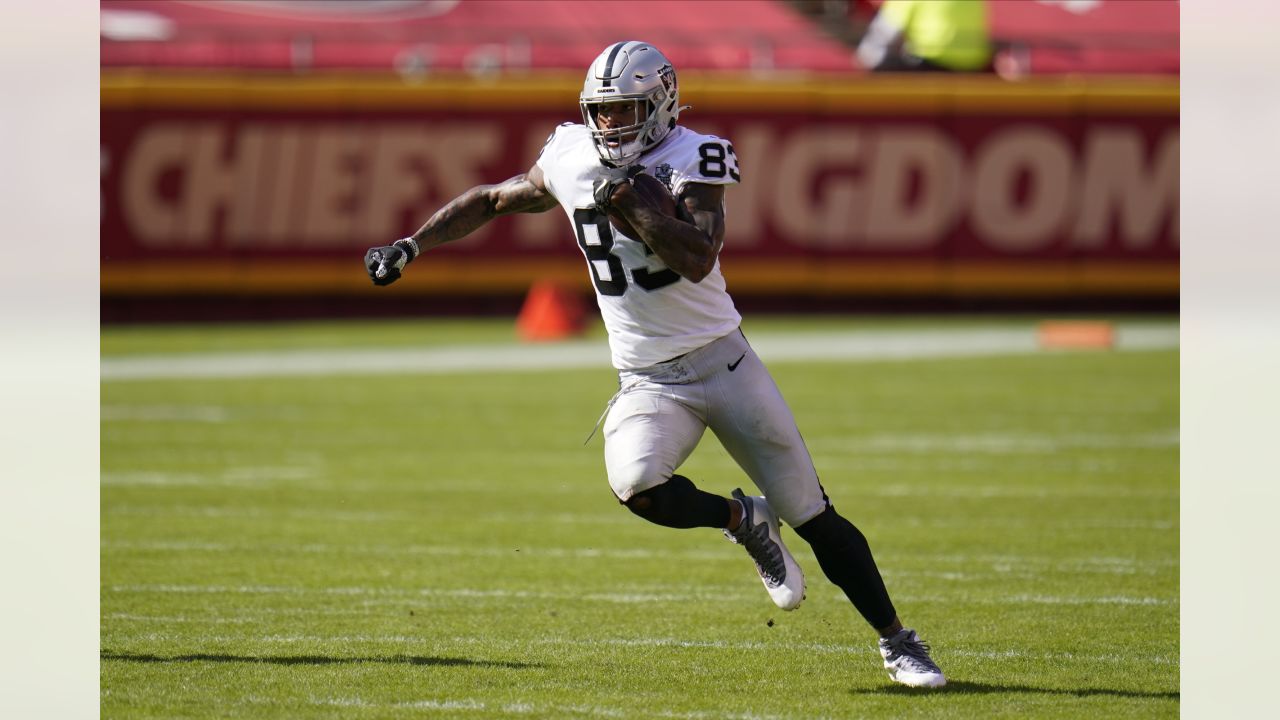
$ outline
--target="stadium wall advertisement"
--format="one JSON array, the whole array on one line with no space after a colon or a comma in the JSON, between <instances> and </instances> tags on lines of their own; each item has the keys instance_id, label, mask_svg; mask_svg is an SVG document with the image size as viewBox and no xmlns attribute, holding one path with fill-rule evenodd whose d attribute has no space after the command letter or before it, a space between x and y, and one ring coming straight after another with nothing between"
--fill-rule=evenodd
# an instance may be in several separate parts
<instances>
[{"instance_id":1,"label":"stadium wall advertisement","mask_svg":"<svg viewBox=\"0 0 1280 720\"><path fill-rule=\"evenodd\" d=\"M874 78L761 84L746 78L694 74L681 80L685 125L730 139L741 169L741 185L728 192L728 234L722 261L732 292L761 295L992 296L1138 296L1176 298L1178 292L1179 96L1177 78L1068 78L1013 84L986 78ZM360 262L365 249L411 233L444 202L473 185L497 181L527 170L555 124L577 121L578 77L556 74L481 82L445 76L419 85L350 76L271 78L143 75L104 71L101 97L102 291L105 298L130 296L306 294L351 295L372 292ZM520 293L545 278L590 287L586 268L563 212L500 218L473 236L430 253L397 285L410 294Z\"/></svg>"}]
</instances>

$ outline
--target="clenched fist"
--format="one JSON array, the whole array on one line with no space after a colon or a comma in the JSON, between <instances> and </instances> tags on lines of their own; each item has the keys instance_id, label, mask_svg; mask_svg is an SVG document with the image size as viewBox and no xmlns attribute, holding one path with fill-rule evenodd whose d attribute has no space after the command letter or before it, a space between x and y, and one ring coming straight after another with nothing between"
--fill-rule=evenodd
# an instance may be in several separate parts
<instances>
[{"instance_id":1,"label":"clenched fist","mask_svg":"<svg viewBox=\"0 0 1280 720\"><path fill-rule=\"evenodd\" d=\"M366 252L365 259L366 269L373 283L378 286L388 285L400 278L403 268L416 257L418 253L417 243L410 237L396 241L388 246L371 248Z\"/></svg>"}]
</instances>

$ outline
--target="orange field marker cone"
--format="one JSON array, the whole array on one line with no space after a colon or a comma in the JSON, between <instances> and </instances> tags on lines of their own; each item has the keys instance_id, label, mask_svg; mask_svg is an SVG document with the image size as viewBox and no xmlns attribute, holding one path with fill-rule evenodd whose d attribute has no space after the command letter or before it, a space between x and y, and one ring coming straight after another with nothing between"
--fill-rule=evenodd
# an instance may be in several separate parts
<instances>
[{"instance_id":1,"label":"orange field marker cone","mask_svg":"<svg viewBox=\"0 0 1280 720\"><path fill-rule=\"evenodd\" d=\"M1115 343L1115 330L1111 323L1103 321L1044 321L1039 326L1037 336L1039 346L1043 349L1112 349Z\"/></svg>"},{"instance_id":2,"label":"orange field marker cone","mask_svg":"<svg viewBox=\"0 0 1280 720\"><path fill-rule=\"evenodd\" d=\"M586 308L582 296L554 282L540 281L531 287L516 321L517 331L522 340L531 342L560 340L580 334L586 327Z\"/></svg>"}]
</instances>

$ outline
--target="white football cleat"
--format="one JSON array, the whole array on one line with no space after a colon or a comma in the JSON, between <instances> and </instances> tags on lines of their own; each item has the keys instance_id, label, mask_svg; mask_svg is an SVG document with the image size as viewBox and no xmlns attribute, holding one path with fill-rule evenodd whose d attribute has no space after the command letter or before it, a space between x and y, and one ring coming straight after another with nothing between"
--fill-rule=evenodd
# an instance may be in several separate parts
<instances>
[{"instance_id":1,"label":"white football cleat","mask_svg":"<svg viewBox=\"0 0 1280 720\"><path fill-rule=\"evenodd\" d=\"M788 611L797 608L805 596L804 574L781 540L777 518L764 497L746 497L740 489L735 489L731 496L740 501L744 510L744 515L741 523L736 531L723 530L724 535L731 541L744 547L754 561L757 571L773 602L780 608Z\"/></svg>"},{"instance_id":2,"label":"white football cleat","mask_svg":"<svg viewBox=\"0 0 1280 720\"><path fill-rule=\"evenodd\" d=\"M909 628L904 628L892 637L879 639L879 649L890 678L895 681L911 687L924 687L933 688L945 686L946 680L942 671L929 656L929 646L921 641L916 632Z\"/></svg>"}]
</instances>

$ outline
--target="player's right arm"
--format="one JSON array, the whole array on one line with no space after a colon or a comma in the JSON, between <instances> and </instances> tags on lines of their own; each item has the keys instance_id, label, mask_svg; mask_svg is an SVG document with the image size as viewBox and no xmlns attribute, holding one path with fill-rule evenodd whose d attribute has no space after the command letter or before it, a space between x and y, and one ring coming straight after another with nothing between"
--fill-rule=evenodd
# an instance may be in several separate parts
<instances>
[{"instance_id":1,"label":"player's right arm","mask_svg":"<svg viewBox=\"0 0 1280 720\"><path fill-rule=\"evenodd\" d=\"M546 189L542 169L535 164L529 171L494 185L483 185L471 188L442 207L414 234L386 246L368 249L365 258L366 268L374 285L387 285L398 279L404 267L425 251L468 235L496 217L516 213L538 213L546 211L557 205L557 201Z\"/></svg>"}]
</instances>

